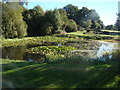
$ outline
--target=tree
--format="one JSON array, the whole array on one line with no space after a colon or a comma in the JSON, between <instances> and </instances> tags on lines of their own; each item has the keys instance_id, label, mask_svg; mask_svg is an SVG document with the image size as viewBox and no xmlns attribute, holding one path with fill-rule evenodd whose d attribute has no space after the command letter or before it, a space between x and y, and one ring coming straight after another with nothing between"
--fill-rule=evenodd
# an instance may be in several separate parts
<instances>
[{"instance_id":1,"label":"tree","mask_svg":"<svg viewBox=\"0 0 120 90\"><path fill-rule=\"evenodd\" d=\"M32 9L28 10L26 9L23 13L23 17L25 18L23 18L26 22L28 26L27 33L28 31L28 36L38 36L42 34L42 32L41 28L43 27L44 23L43 23L45 20L44 14L44 10L38 5L36 6Z\"/></svg>"},{"instance_id":2,"label":"tree","mask_svg":"<svg viewBox=\"0 0 120 90\"><path fill-rule=\"evenodd\" d=\"M76 32L77 30L77 25L75 21L71 19L69 19L68 23L66 25L65 31L68 32Z\"/></svg>"},{"instance_id":3,"label":"tree","mask_svg":"<svg viewBox=\"0 0 120 90\"><path fill-rule=\"evenodd\" d=\"M101 27L99 23L95 21L92 21L91 29L96 29L94 30L99 29L101 28Z\"/></svg>"},{"instance_id":4,"label":"tree","mask_svg":"<svg viewBox=\"0 0 120 90\"><path fill-rule=\"evenodd\" d=\"M100 19L100 17L97 12L93 9L92 8L89 12L88 17L88 19L92 19L90 20L96 21Z\"/></svg>"},{"instance_id":5,"label":"tree","mask_svg":"<svg viewBox=\"0 0 120 90\"><path fill-rule=\"evenodd\" d=\"M33 10L35 17L42 16L44 15L44 10L38 5L34 7Z\"/></svg>"},{"instance_id":6,"label":"tree","mask_svg":"<svg viewBox=\"0 0 120 90\"><path fill-rule=\"evenodd\" d=\"M61 23L64 24L67 22L68 22L67 12L63 9L58 9L60 13L60 17L63 22Z\"/></svg>"},{"instance_id":7,"label":"tree","mask_svg":"<svg viewBox=\"0 0 120 90\"><path fill-rule=\"evenodd\" d=\"M22 11L21 7L18 5L17 9L14 9L10 7L11 6L7 4L3 4L2 11L2 35L6 38L14 38L18 37L19 38L23 37L27 35L26 28L27 30L27 25L26 24L23 20Z\"/></svg>"},{"instance_id":8,"label":"tree","mask_svg":"<svg viewBox=\"0 0 120 90\"><path fill-rule=\"evenodd\" d=\"M100 19L100 17L97 12L93 9L89 9L86 7L81 7L83 8L79 10L76 15L74 20L75 20L79 27L82 27L88 30L92 29L95 30L93 29L97 30L103 28L104 28L104 24L103 23Z\"/></svg>"},{"instance_id":9,"label":"tree","mask_svg":"<svg viewBox=\"0 0 120 90\"><path fill-rule=\"evenodd\" d=\"M54 22L53 26L55 31L60 30L60 29L62 25L62 21L60 17L60 13L58 9L56 9L53 11L54 15Z\"/></svg>"},{"instance_id":10,"label":"tree","mask_svg":"<svg viewBox=\"0 0 120 90\"><path fill-rule=\"evenodd\" d=\"M116 15L118 16L118 17L116 21L115 26L118 31L120 31L120 13Z\"/></svg>"},{"instance_id":11,"label":"tree","mask_svg":"<svg viewBox=\"0 0 120 90\"><path fill-rule=\"evenodd\" d=\"M113 25L107 25L105 28L105 29L110 30L115 30L115 26Z\"/></svg>"},{"instance_id":12,"label":"tree","mask_svg":"<svg viewBox=\"0 0 120 90\"><path fill-rule=\"evenodd\" d=\"M100 24L100 29L104 29L105 27L104 23L103 25L103 21L100 20L100 19L96 21L98 22L96 23Z\"/></svg>"},{"instance_id":13,"label":"tree","mask_svg":"<svg viewBox=\"0 0 120 90\"><path fill-rule=\"evenodd\" d=\"M91 21L89 16L90 10L88 8L84 7L81 7L83 8L79 10L75 16L75 19L74 19L76 22L80 27L84 27L86 29L90 29L91 25Z\"/></svg>"},{"instance_id":14,"label":"tree","mask_svg":"<svg viewBox=\"0 0 120 90\"><path fill-rule=\"evenodd\" d=\"M63 9L58 9L60 13L60 17L62 21L62 25L61 29L64 30L65 30L66 27L69 21L68 17L67 16L67 12Z\"/></svg>"},{"instance_id":15,"label":"tree","mask_svg":"<svg viewBox=\"0 0 120 90\"><path fill-rule=\"evenodd\" d=\"M51 35L53 31L53 27L48 21L44 21L44 24L42 28L41 29L41 33L40 31L41 34L39 35Z\"/></svg>"},{"instance_id":16,"label":"tree","mask_svg":"<svg viewBox=\"0 0 120 90\"><path fill-rule=\"evenodd\" d=\"M50 22L49 23L53 25L54 23L54 12L50 10L45 12L45 17L46 21Z\"/></svg>"},{"instance_id":17,"label":"tree","mask_svg":"<svg viewBox=\"0 0 120 90\"><path fill-rule=\"evenodd\" d=\"M85 20L87 21L82 21L84 22L80 25L83 27L87 30L89 30L90 29L92 24L91 20Z\"/></svg>"},{"instance_id":18,"label":"tree","mask_svg":"<svg viewBox=\"0 0 120 90\"><path fill-rule=\"evenodd\" d=\"M71 4L69 4L64 7L63 8L67 13L68 18L70 19L74 19L74 17L77 13L79 9L78 8L78 7Z\"/></svg>"},{"instance_id":19,"label":"tree","mask_svg":"<svg viewBox=\"0 0 120 90\"><path fill-rule=\"evenodd\" d=\"M83 8L79 10L75 17L77 18L75 20L79 25L81 22L82 21L84 20L84 21L87 20L88 20L88 16L90 11L88 8L85 7L81 7Z\"/></svg>"}]
</instances>

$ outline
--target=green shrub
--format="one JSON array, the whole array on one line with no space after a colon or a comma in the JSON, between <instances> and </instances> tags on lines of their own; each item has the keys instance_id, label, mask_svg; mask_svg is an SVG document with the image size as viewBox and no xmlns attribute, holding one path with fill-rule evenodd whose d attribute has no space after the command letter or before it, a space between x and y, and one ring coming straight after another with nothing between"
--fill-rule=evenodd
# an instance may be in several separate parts
<instances>
[{"instance_id":1,"label":"green shrub","mask_svg":"<svg viewBox=\"0 0 120 90\"><path fill-rule=\"evenodd\" d=\"M69 20L66 26L65 31L68 32L76 32L77 30L77 25L75 21L73 20Z\"/></svg>"}]
</instances>

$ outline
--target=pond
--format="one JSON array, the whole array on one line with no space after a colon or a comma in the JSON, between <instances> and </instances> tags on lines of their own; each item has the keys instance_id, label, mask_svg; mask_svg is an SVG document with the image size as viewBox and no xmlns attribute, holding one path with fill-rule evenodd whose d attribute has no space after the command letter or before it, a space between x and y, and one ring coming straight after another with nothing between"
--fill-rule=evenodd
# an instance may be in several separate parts
<instances>
[{"instance_id":1,"label":"pond","mask_svg":"<svg viewBox=\"0 0 120 90\"><path fill-rule=\"evenodd\" d=\"M30 46L26 45L23 46L19 46L7 47L3 47L2 50L2 58L7 59L19 60L34 61L43 61L45 59L45 55L43 54L37 54L24 52L27 50L25 49L31 48ZM105 54L106 53L112 52L114 49L117 49L115 45L117 45L117 43L112 43L108 42L98 41L98 43L101 43L101 46L97 46L100 48L97 50L89 50L85 49L85 50L80 49L71 51L70 53L76 52L77 53L85 57L92 58L102 58ZM111 55L109 55L109 58L111 58Z\"/></svg>"},{"instance_id":2,"label":"pond","mask_svg":"<svg viewBox=\"0 0 120 90\"><path fill-rule=\"evenodd\" d=\"M24 60L31 61L35 60L36 61L42 61L42 58L44 58L44 55L34 54L26 53L25 50L30 47L26 45L23 46L19 46L7 47L3 47L2 50L2 58L6 59L17 60Z\"/></svg>"},{"instance_id":3,"label":"pond","mask_svg":"<svg viewBox=\"0 0 120 90\"><path fill-rule=\"evenodd\" d=\"M115 50L118 49L118 43L107 42L101 41L99 41L97 42L102 44L99 46L98 45L98 50L91 50L93 49L89 50L91 49L87 50L83 50L79 49L78 50L74 50L70 53L75 53L75 52L80 54L82 56L88 58L96 59L97 58L103 60L105 60L106 56L105 58L105 55L109 55L106 57L111 58L112 58L112 57L111 53Z\"/></svg>"}]
</instances>

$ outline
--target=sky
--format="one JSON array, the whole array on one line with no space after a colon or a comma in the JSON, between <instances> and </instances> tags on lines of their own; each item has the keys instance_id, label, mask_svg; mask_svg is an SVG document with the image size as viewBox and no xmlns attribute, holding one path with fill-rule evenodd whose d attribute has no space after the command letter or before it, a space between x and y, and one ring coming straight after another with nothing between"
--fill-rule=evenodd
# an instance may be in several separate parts
<instances>
[{"instance_id":1,"label":"sky","mask_svg":"<svg viewBox=\"0 0 120 90\"><path fill-rule=\"evenodd\" d=\"M67 5L70 4L75 5L73 6L78 6L79 9L83 8L81 7L86 7L90 9L95 9L99 15L101 20L102 20L105 25L108 25L115 24L117 17L117 15L116 15L118 12L118 1L120 1L120 0L28 0L28 5L25 7L28 9L32 9L34 6L39 5L45 10L43 11L50 10L54 10L56 8L62 8Z\"/></svg>"}]
</instances>

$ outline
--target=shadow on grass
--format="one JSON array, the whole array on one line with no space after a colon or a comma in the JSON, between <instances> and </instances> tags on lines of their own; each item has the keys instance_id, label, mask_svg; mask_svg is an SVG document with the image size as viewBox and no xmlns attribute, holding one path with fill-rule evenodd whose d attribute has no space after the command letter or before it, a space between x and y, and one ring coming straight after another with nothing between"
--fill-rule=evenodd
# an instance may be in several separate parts
<instances>
[{"instance_id":1,"label":"shadow on grass","mask_svg":"<svg viewBox=\"0 0 120 90\"><path fill-rule=\"evenodd\" d=\"M13 63L3 65L3 87L20 88L105 88L114 88L118 87L118 81L114 78L116 77L118 72L117 71L116 62L109 61L105 62L99 61L89 61L85 60L79 56L74 56L76 57L70 57L66 59L60 60L53 62L48 63L30 62L11 62Z\"/></svg>"}]
</instances>

